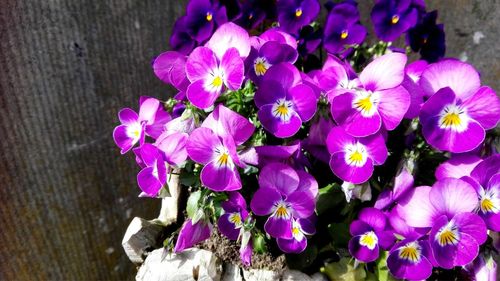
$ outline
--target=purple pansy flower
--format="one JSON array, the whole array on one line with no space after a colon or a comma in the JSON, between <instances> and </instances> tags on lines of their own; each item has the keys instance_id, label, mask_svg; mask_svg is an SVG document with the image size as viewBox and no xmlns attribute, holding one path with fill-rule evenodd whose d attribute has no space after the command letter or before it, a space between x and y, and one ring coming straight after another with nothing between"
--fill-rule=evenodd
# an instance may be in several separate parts
<instances>
[{"instance_id":1,"label":"purple pansy flower","mask_svg":"<svg viewBox=\"0 0 500 281\"><path fill-rule=\"evenodd\" d=\"M487 257L481 253L473 262L465 266L464 270L469 278L474 281L498 281L497 268L497 264L494 259L491 255Z\"/></svg>"},{"instance_id":2,"label":"purple pansy flower","mask_svg":"<svg viewBox=\"0 0 500 281\"><path fill-rule=\"evenodd\" d=\"M445 33L443 24L436 24L437 15L437 11L432 11L432 12L425 14L419 24L409 30L406 37L407 44L416 52L420 52L421 58L429 62L434 62L444 57L446 49L445 42Z\"/></svg>"},{"instance_id":3,"label":"purple pansy flower","mask_svg":"<svg viewBox=\"0 0 500 281\"><path fill-rule=\"evenodd\" d=\"M425 240L421 240L405 239L394 246L391 250L387 259L387 265L392 275L398 279L417 280L425 280L431 276L433 266L430 260L432 254L428 242Z\"/></svg>"},{"instance_id":4,"label":"purple pansy flower","mask_svg":"<svg viewBox=\"0 0 500 281\"><path fill-rule=\"evenodd\" d=\"M357 78L356 74L350 65L347 61L343 61L332 55L328 55L328 57L323 66L321 71L316 72L314 76L320 89L325 93L329 101L331 102L333 98L337 96L346 92L354 92L354 88L359 87L359 81Z\"/></svg>"},{"instance_id":5,"label":"purple pansy flower","mask_svg":"<svg viewBox=\"0 0 500 281\"><path fill-rule=\"evenodd\" d=\"M362 137L372 135L379 131L382 127L387 130L392 130L396 128L406 113L410 105L411 97L407 90L401 86L404 76L404 69L407 59L406 55L398 53L391 53L378 58L366 66L359 77L359 86L352 91L341 94L333 98L331 102L331 110L334 120L345 129L347 133L357 137Z\"/></svg>"},{"instance_id":6,"label":"purple pansy flower","mask_svg":"<svg viewBox=\"0 0 500 281\"><path fill-rule=\"evenodd\" d=\"M364 262L370 262L376 260L379 255L379 249L389 249L394 242L395 238L390 230L387 229L387 220L385 215L380 210L373 208L365 208L360 213L358 219L352 222L350 226L350 234L353 236L350 240L348 246L350 254L357 259Z\"/></svg>"},{"instance_id":7,"label":"purple pansy flower","mask_svg":"<svg viewBox=\"0 0 500 281\"><path fill-rule=\"evenodd\" d=\"M241 243L239 252L240 254L240 259L242 263L246 266L250 266L251 265L251 261L253 250L253 244L252 240L251 233L250 231L243 231L243 232L241 236Z\"/></svg>"},{"instance_id":8,"label":"purple pansy flower","mask_svg":"<svg viewBox=\"0 0 500 281\"><path fill-rule=\"evenodd\" d=\"M297 41L293 36L276 28L270 28L263 33L259 36L254 36L250 38L251 46L259 50L261 46L267 42L272 41L279 42L277 43L287 44L292 47L292 48L297 49Z\"/></svg>"},{"instance_id":9,"label":"purple pansy flower","mask_svg":"<svg viewBox=\"0 0 500 281\"><path fill-rule=\"evenodd\" d=\"M185 249L189 248L200 242L209 238L213 227L211 223L202 219L198 220L195 224L191 219L188 219L183 225L180 231L176 244L174 248L174 252L177 253L181 252Z\"/></svg>"},{"instance_id":10,"label":"purple pansy flower","mask_svg":"<svg viewBox=\"0 0 500 281\"><path fill-rule=\"evenodd\" d=\"M477 194L479 202L476 210L481 217L482 217L489 229L496 231L500 231L500 153L487 158L476 166L472 171L469 176L462 177L461 179L466 181L473 186Z\"/></svg>"},{"instance_id":11,"label":"purple pansy flower","mask_svg":"<svg viewBox=\"0 0 500 281\"><path fill-rule=\"evenodd\" d=\"M378 0L372 10L371 17L377 37L384 41L388 42L393 41L399 37L404 32L416 25L418 18L418 11L412 4L411 6L412 0Z\"/></svg>"},{"instance_id":12,"label":"purple pansy flower","mask_svg":"<svg viewBox=\"0 0 500 281\"><path fill-rule=\"evenodd\" d=\"M144 168L137 174L137 181L140 188L147 196L151 197L155 197L163 186L167 183L167 163L165 163L164 157L161 151L155 146L147 143L138 148L134 151L136 155L140 160L141 166Z\"/></svg>"},{"instance_id":13,"label":"purple pansy flower","mask_svg":"<svg viewBox=\"0 0 500 281\"><path fill-rule=\"evenodd\" d=\"M125 108L120 111L118 115L122 124L116 127L113 132L113 138L118 147L121 148L121 154L128 152L137 142L141 147L144 143L146 134L157 138L161 132L161 128L163 124L170 120L170 116L162 109L159 100L152 98L141 99L140 105L139 114L129 108ZM162 122L155 122L158 114L158 121Z\"/></svg>"},{"instance_id":14,"label":"purple pansy flower","mask_svg":"<svg viewBox=\"0 0 500 281\"><path fill-rule=\"evenodd\" d=\"M302 151L301 146L301 142L297 140L286 146L275 145L275 146L268 145L255 147L255 152L257 153L258 161L256 165L263 167L270 163L275 162L279 162L287 164L297 169L304 169L304 167L310 167L310 164L307 158Z\"/></svg>"},{"instance_id":15,"label":"purple pansy flower","mask_svg":"<svg viewBox=\"0 0 500 281\"><path fill-rule=\"evenodd\" d=\"M223 234L231 240L237 240L239 236L244 223L248 215L247 207L245 199L237 192L230 192L228 200L222 203L222 207L225 213L219 218L218 223L218 227L221 233Z\"/></svg>"},{"instance_id":16,"label":"purple pansy flower","mask_svg":"<svg viewBox=\"0 0 500 281\"><path fill-rule=\"evenodd\" d=\"M256 105L259 109L258 114L259 119L265 129L280 138L284 138L292 136L299 130L303 122L310 120L316 111L317 101L314 91L308 86L303 83L299 72L291 63L281 63L271 67L266 73L259 88L256 93L254 100Z\"/></svg>"},{"instance_id":17,"label":"purple pansy flower","mask_svg":"<svg viewBox=\"0 0 500 281\"><path fill-rule=\"evenodd\" d=\"M317 48L321 45L323 34L323 28L315 28L309 25L305 25L300 31L298 38L298 51L300 55L304 58L311 54L315 52Z\"/></svg>"},{"instance_id":18,"label":"purple pansy flower","mask_svg":"<svg viewBox=\"0 0 500 281\"><path fill-rule=\"evenodd\" d=\"M197 45L196 40L189 34L189 30L187 24L188 16L182 16L175 22L169 42L173 50L185 55L188 55Z\"/></svg>"},{"instance_id":19,"label":"purple pansy flower","mask_svg":"<svg viewBox=\"0 0 500 281\"><path fill-rule=\"evenodd\" d=\"M325 49L332 54L340 54L345 50L345 46L354 45L362 43L366 36L366 30L359 22L359 13L356 6L356 3L350 2L346 2L334 6L334 7L329 13L325 23L325 28L323 40Z\"/></svg>"},{"instance_id":20,"label":"purple pansy flower","mask_svg":"<svg viewBox=\"0 0 500 281\"><path fill-rule=\"evenodd\" d=\"M266 232L273 237L278 238L291 239L294 237L292 229L293 219L309 218L314 212L315 206L315 200L318 190L318 186L316 180L310 175L302 171L297 171L286 165L279 163L271 163L262 169L259 178L259 188L253 197L250 205L253 212L257 215L262 216L271 215L267 220L264 227Z\"/></svg>"},{"instance_id":21,"label":"purple pansy flower","mask_svg":"<svg viewBox=\"0 0 500 281\"><path fill-rule=\"evenodd\" d=\"M427 95L431 96L422 106L420 114L423 136L430 145L440 150L461 153L470 151L476 148L484 141L485 131L495 127L500 119L500 100L492 89L486 86L481 87L478 73L471 65L455 60L446 60L431 65L424 71L420 80L420 84Z\"/></svg>"},{"instance_id":22,"label":"purple pansy flower","mask_svg":"<svg viewBox=\"0 0 500 281\"><path fill-rule=\"evenodd\" d=\"M185 25L189 34L193 38L199 43L206 41L212 34L216 26L227 22L226 8L218 3L218 1L204 0L190 0L186 8Z\"/></svg>"},{"instance_id":23,"label":"purple pansy flower","mask_svg":"<svg viewBox=\"0 0 500 281\"><path fill-rule=\"evenodd\" d=\"M371 176L374 169L374 165L380 165L384 163L388 155L388 153L383 136L379 134L364 138L355 138L350 135L342 128L337 126L331 129L326 141L328 150L331 155L330 160L330 167L335 175L344 180L356 184L360 184L368 180Z\"/></svg>"},{"instance_id":24,"label":"purple pansy flower","mask_svg":"<svg viewBox=\"0 0 500 281\"><path fill-rule=\"evenodd\" d=\"M207 118L200 128L194 130L189 137L186 147L189 156L192 160L201 164L205 165L201 172L201 183L213 191L229 191L241 189L241 182L237 167L245 166L240 162L236 147L246 141L252 134L255 128L247 119L221 105L219 105Z\"/></svg>"},{"instance_id":25,"label":"purple pansy flower","mask_svg":"<svg viewBox=\"0 0 500 281\"><path fill-rule=\"evenodd\" d=\"M185 97L187 88L190 83L187 78L185 68L187 57L181 53L172 51L168 51L161 54L154 60L153 65L153 69L156 76L162 81L175 87L179 92L175 97L177 99L182 101Z\"/></svg>"},{"instance_id":26,"label":"purple pansy flower","mask_svg":"<svg viewBox=\"0 0 500 281\"><path fill-rule=\"evenodd\" d=\"M421 107L424 101L424 95L423 91L418 83L421 75L427 66L427 62L422 60L418 60L407 65L405 69L405 76L403 81L402 86L407 90L411 97L410 105L404 117L404 118L411 119L418 117Z\"/></svg>"},{"instance_id":27,"label":"purple pansy flower","mask_svg":"<svg viewBox=\"0 0 500 281\"><path fill-rule=\"evenodd\" d=\"M269 5L274 5L274 3L268 3L271 1L261 0L248 0L243 2L241 9L241 15L233 21L237 24L248 30L250 30L258 27L266 17L267 10Z\"/></svg>"},{"instance_id":28,"label":"purple pansy flower","mask_svg":"<svg viewBox=\"0 0 500 281\"><path fill-rule=\"evenodd\" d=\"M429 240L436 263L441 267L449 269L455 266L462 266L472 261L478 254L479 246L486 241L486 226L482 219L476 214L470 213L477 207L478 199L474 188L462 179L446 178L437 182L432 186L422 186L415 188L413 194L406 200L397 206L397 211L409 226L421 228L430 228Z\"/></svg>"},{"instance_id":29,"label":"purple pansy flower","mask_svg":"<svg viewBox=\"0 0 500 281\"><path fill-rule=\"evenodd\" d=\"M283 62L288 62L293 64L296 60L298 56L297 52L294 48L289 45L285 43L281 43L276 41L267 41L258 49L252 47L250 54L246 60L247 74L250 79L256 83L259 84L259 83L264 75L271 66Z\"/></svg>"},{"instance_id":30,"label":"purple pansy flower","mask_svg":"<svg viewBox=\"0 0 500 281\"><path fill-rule=\"evenodd\" d=\"M410 194L413 186L414 180L413 176L407 168L403 166L398 174L394 180L394 185L392 190L385 190L380 193L375 203L374 207L382 210L392 206L395 202L399 202L400 200L404 200L404 198Z\"/></svg>"},{"instance_id":31,"label":"purple pansy flower","mask_svg":"<svg viewBox=\"0 0 500 281\"><path fill-rule=\"evenodd\" d=\"M312 235L315 233L315 229L314 224L311 218L303 218L301 219L293 219L291 227L292 237L291 239L277 238L277 245L283 252L288 253L299 253L304 251L307 246L307 239L306 235Z\"/></svg>"},{"instance_id":32,"label":"purple pansy flower","mask_svg":"<svg viewBox=\"0 0 500 281\"><path fill-rule=\"evenodd\" d=\"M309 24L316 18L319 13L320 9L320 5L318 0L279 0L278 3L278 20L281 29L291 34L297 35L300 29L304 26Z\"/></svg>"}]
</instances>

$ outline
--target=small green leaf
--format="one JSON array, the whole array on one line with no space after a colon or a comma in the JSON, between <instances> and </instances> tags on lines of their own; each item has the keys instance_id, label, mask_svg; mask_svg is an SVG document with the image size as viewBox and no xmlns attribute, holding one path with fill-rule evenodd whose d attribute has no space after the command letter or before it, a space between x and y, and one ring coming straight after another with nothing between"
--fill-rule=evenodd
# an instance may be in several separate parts
<instances>
[{"instance_id":1,"label":"small green leaf","mask_svg":"<svg viewBox=\"0 0 500 281\"><path fill-rule=\"evenodd\" d=\"M193 219L198 210L200 197L201 197L201 191L192 192L188 199L186 208L187 212L189 218Z\"/></svg>"},{"instance_id":2,"label":"small green leaf","mask_svg":"<svg viewBox=\"0 0 500 281\"><path fill-rule=\"evenodd\" d=\"M354 267L354 260L347 258L342 258L339 262L331 263L326 265L325 267L321 268L321 272L322 272L328 276L330 280L335 281L355 281L364 280L367 276L366 272L363 266Z\"/></svg>"},{"instance_id":3,"label":"small green leaf","mask_svg":"<svg viewBox=\"0 0 500 281\"><path fill-rule=\"evenodd\" d=\"M316 209L319 216L324 213L324 212L340 203L344 201L344 195L340 187L337 183L332 183L323 188L319 189L319 195Z\"/></svg>"},{"instance_id":4,"label":"small green leaf","mask_svg":"<svg viewBox=\"0 0 500 281\"><path fill-rule=\"evenodd\" d=\"M261 254L263 254L267 252L267 247L265 239L263 235L261 234L255 234L253 238L253 246L254 252Z\"/></svg>"},{"instance_id":5,"label":"small green leaf","mask_svg":"<svg viewBox=\"0 0 500 281\"><path fill-rule=\"evenodd\" d=\"M392 277L387 266L387 262L388 252L386 251L382 251L377 261L376 260L375 274L378 280L383 281L396 281L396 279Z\"/></svg>"}]
</instances>

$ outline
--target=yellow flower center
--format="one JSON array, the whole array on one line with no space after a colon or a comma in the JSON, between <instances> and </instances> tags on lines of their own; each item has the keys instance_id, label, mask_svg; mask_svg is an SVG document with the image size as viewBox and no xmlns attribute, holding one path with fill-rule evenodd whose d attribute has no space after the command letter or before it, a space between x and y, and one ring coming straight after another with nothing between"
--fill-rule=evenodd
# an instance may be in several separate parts
<instances>
[{"instance_id":1,"label":"yellow flower center","mask_svg":"<svg viewBox=\"0 0 500 281\"><path fill-rule=\"evenodd\" d=\"M461 123L460 115L454 112L450 112L448 113L442 117L442 121L441 121L443 126L448 127L455 126L459 126Z\"/></svg>"},{"instance_id":2,"label":"yellow flower center","mask_svg":"<svg viewBox=\"0 0 500 281\"><path fill-rule=\"evenodd\" d=\"M297 8L295 12L295 16L298 17L302 17L300 16L304 13L303 12L301 8Z\"/></svg>"},{"instance_id":3,"label":"yellow flower center","mask_svg":"<svg viewBox=\"0 0 500 281\"><path fill-rule=\"evenodd\" d=\"M371 232L367 232L361 236L360 241L360 245L365 246L371 250L373 250L377 244L378 242L378 238L373 231L369 231Z\"/></svg>"},{"instance_id":4,"label":"yellow flower center","mask_svg":"<svg viewBox=\"0 0 500 281\"><path fill-rule=\"evenodd\" d=\"M399 257L415 263L419 261L420 259L420 253L418 244L416 242L412 242L407 244L399 249Z\"/></svg>"},{"instance_id":5,"label":"yellow flower center","mask_svg":"<svg viewBox=\"0 0 500 281\"><path fill-rule=\"evenodd\" d=\"M299 228L297 227L293 227L292 230L292 234L295 236L299 234L300 232Z\"/></svg>"},{"instance_id":6,"label":"yellow flower center","mask_svg":"<svg viewBox=\"0 0 500 281\"><path fill-rule=\"evenodd\" d=\"M221 87L223 82L221 77L219 76L217 76L213 79L212 84L215 87Z\"/></svg>"},{"instance_id":7,"label":"yellow flower center","mask_svg":"<svg viewBox=\"0 0 500 281\"><path fill-rule=\"evenodd\" d=\"M393 24L397 24L399 22L400 18L398 15L393 15L391 19L391 23Z\"/></svg>"},{"instance_id":8,"label":"yellow flower center","mask_svg":"<svg viewBox=\"0 0 500 281\"><path fill-rule=\"evenodd\" d=\"M446 225L440 229L436 236L436 240L437 240L440 246L452 245L456 245L459 241L459 238L458 227L456 226L451 222Z\"/></svg>"},{"instance_id":9,"label":"yellow flower center","mask_svg":"<svg viewBox=\"0 0 500 281\"><path fill-rule=\"evenodd\" d=\"M288 214L286 207L282 205L280 205L276 210L276 216L279 217L286 217Z\"/></svg>"},{"instance_id":10,"label":"yellow flower center","mask_svg":"<svg viewBox=\"0 0 500 281\"><path fill-rule=\"evenodd\" d=\"M363 156L360 152L356 150L357 151L355 151L349 156L349 160L352 162L361 162L363 160Z\"/></svg>"},{"instance_id":11,"label":"yellow flower center","mask_svg":"<svg viewBox=\"0 0 500 281\"><path fill-rule=\"evenodd\" d=\"M242 221L241 217L239 213L234 213L229 216L229 221L232 223L236 226L241 226L242 222Z\"/></svg>"},{"instance_id":12,"label":"yellow flower center","mask_svg":"<svg viewBox=\"0 0 500 281\"><path fill-rule=\"evenodd\" d=\"M373 105L373 104L370 97L368 95L368 97L361 99L360 100L356 102L356 107L362 111L367 112L368 112L372 109Z\"/></svg>"},{"instance_id":13,"label":"yellow flower center","mask_svg":"<svg viewBox=\"0 0 500 281\"><path fill-rule=\"evenodd\" d=\"M276 109L276 113L280 115L287 115L288 113L288 109L286 105L284 104L279 105Z\"/></svg>"},{"instance_id":14,"label":"yellow flower center","mask_svg":"<svg viewBox=\"0 0 500 281\"><path fill-rule=\"evenodd\" d=\"M260 61L255 64L255 71L258 76L264 75L266 73L267 69L264 63L265 62Z\"/></svg>"},{"instance_id":15,"label":"yellow flower center","mask_svg":"<svg viewBox=\"0 0 500 281\"><path fill-rule=\"evenodd\" d=\"M483 213L490 212L494 212L495 210L495 206L492 200L488 198L483 198L480 203L480 207L483 212Z\"/></svg>"},{"instance_id":16,"label":"yellow flower center","mask_svg":"<svg viewBox=\"0 0 500 281\"><path fill-rule=\"evenodd\" d=\"M348 32L349 31L346 30L342 31L342 32L340 36L341 39L346 39L348 36Z\"/></svg>"},{"instance_id":17,"label":"yellow flower center","mask_svg":"<svg viewBox=\"0 0 500 281\"><path fill-rule=\"evenodd\" d=\"M210 22L210 20L211 22L213 18L213 14L211 12L207 12L206 16L206 20Z\"/></svg>"},{"instance_id":18,"label":"yellow flower center","mask_svg":"<svg viewBox=\"0 0 500 281\"><path fill-rule=\"evenodd\" d=\"M229 155L227 153L223 153L219 156L218 163L220 166L225 165L227 165L229 160Z\"/></svg>"}]
</instances>

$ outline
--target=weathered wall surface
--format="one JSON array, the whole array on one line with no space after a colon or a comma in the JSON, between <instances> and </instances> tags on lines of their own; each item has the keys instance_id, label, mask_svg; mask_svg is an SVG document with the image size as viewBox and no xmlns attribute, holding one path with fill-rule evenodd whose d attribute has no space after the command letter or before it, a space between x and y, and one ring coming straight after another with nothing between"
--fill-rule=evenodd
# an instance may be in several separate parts
<instances>
[{"instance_id":1,"label":"weathered wall surface","mask_svg":"<svg viewBox=\"0 0 500 281\"><path fill-rule=\"evenodd\" d=\"M116 111L125 106L136 108L139 95L164 97L172 91L155 78L150 69L150 58L168 48L167 41L173 22L183 11L187 1L137 0L53 0L49 1L3 0L0 7L0 280L37 280L60 279L83 280L133 279L136 270L123 253L120 243L126 227L134 215L152 219L159 210L159 200L139 199L135 179L137 169L131 155L121 157L111 138L112 129L117 123ZM440 10L440 21L446 23L449 55L467 57L482 73L484 83L500 90L500 77L498 33L499 2L491 0L455 0L440 1L429 1L429 6ZM367 15L370 5L360 0L363 13Z\"/></svg>"}]
</instances>

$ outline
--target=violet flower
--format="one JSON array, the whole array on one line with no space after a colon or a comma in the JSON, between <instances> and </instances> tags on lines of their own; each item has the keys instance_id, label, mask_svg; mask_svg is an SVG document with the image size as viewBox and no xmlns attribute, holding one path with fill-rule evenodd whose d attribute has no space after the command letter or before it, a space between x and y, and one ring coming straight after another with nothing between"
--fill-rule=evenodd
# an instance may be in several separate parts
<instances>
[{"instance_id":1,"label":"violet flower","mask_svg":"<svg viewBox=\"0 0 500 281\"><path fill-rule=\"evenodd\" d=\"M151 144L146 143L139 148L137 148L137 151L134 151L141 161L141 165L144 168L137 174L137 181L140 188L147 196L151 197L155 197L163 186L167 183L167 166L165 162L164 157L161 152L158 148Z\"/></svg>"},{"instance_id":2,"label":"violet flower","mask_svg":"<svg viewBox=\"0 0 500 281\"><path fill-rule=\"evenodd\" d=\"M297 69L291 63L281 63L271 67L263 78L261 85L257 91L254 98L255 104L259 108L258 115L260 121L265 129L277 137L282 138L292 137L300 128L303 122L310 120L316 111L317 101L313 90L308 86L302 83L301 75Z\"/></svg>"},{"instance_id":3,"label":"violet flower","mask_svg":"<svg viewBox=\"0 0 500 281\"><path fill-rule=\"evenodd\" d=\"M302 27L307 25L311 23L318 15L320 10L320 5L318 0L279 0L278 3L278 21L281 29L291 34L297 35Z\"/></svg>"},{"instance_id":4,"label":"violet flower","mask_svg":"<svg viewBox=\"0 0 500 281\"><path fill-rule=\"evenodd\" d=\"M188 219L183 225L180 231L176 244L174 248L174 252L177 253L181 252L185 249L190 248L196 244L209 238L213 227L211 223L202 219L198 220L195 224L191 219Z\"/></svg>"},{"instance_id":5,"label":"violet flower","mask_svg":"<svg viewBox=\"0 0 500 281\"><path fill-rule=\"evenodd\" d=\"M485 130L494 128L500 119L500 100L492 89L486 86L480 87L480 81L478 73L471 65L455 60L446 60L431 65L424 71L420 80L420 84L427 95L431 96L423 105L419 116L422 127L423 136L430 145L440 150L461 153L470 151L478 147L483 141L485 137Z\"/></svg>"},{"instance_id":6,"label":"violet flower","mask_svg":"<svg viewBox=\"0 0 500 281\"><path fill-rule=\"evenodd\" d=\"M114 141L121 150L121 154L128 152L137 142L141 147L144 143L146 134L153 137L158 137L162 127L170 118L169 114L162 109L159 100L152 98L141 99L140 105L139 114L129 108L125 108L120 111L118 115L122 124L116 127L113 132ZM155 122L157 115L160 122Z\"/></svg>"},{"instance_id":7,"label":"violet flower","mask_svg":"<svg viewBox=\"0 0 500 281\"><path fill-rule=\"evenodd\" d=\"M387 259L387 265L391 274L398 279L417 280L425 280L431 276L433 267L431 261L430 262L432 253L428 243L426 240L405 239L394 246L391 250Z\"/></svg>"},{"instance_id":8,"label":"violet flower","mask_svg":"<svg viewBox=\"0 0 500 281\"><path fill-rule=\"evenodd\" d=\"M440 180L447 177L458 178L465 176L469 176L472 171L482 160L480 157L472 153L466 153L462 154L453 154L450 159L442 163L436 168L435 175L436 179Z\"/></svg>"},{"instance_id":9,"label":"violet flower","mask_svg":"<svg viewBox=\"0 0 500 281\"><path fill-rule=\"evenodd\" d=\"M474 188L462 179L446 178L437 182L432 186L422 186L415 188L413 194L406 200L397 206L397 211L409 226L420 228L430 228L429 240L436 263L443 268L450 269L456 266L463 266L472 261L478 254L480 245L486 241L487 228L481 217L472 212L479 202Z\"/></svg>"},{"instance_id":10,"label":"violet flower","mask_svg":"<svg viewBox=\"0 0 500 281\"><path fill-rule=\"evenodd\" d=\"M376 260L379 255L379 250L380 248L388 250L394 242L395 238L390 230L387 229L387 220L385 215L380 210L373 208L365 208L360 213L358 219L352 222L350 226L350 233L353 237L349 240L348 248L351 255L362 262L370 262Z\"/></svg>"},{"instance_id":11,"label":"violet flower","mask_svg":"<svg viewBox=\"0 0 500 281\"><path fill-rule=\"evenodd\" d=\"M271 5L276 5L273 3L268 3L273 1L259 0L248 0L243 2L241 9L241 15L236 19L233 22L248 30L254 29L258 27L265 19L267 14L267 10L273 7L268 7Z\"/></svg>"},{"instance_id":12,"label":"violet flower","mask_svg":"<svg viewBox=\"0 0 500 281\"><path fill-rule=\"evenodd\" d=\"M330 158L327 147L327 137L329 132L335 125L333 121L329 118L325 118L321 116L319 116L318 120L312 124L310 128L308 137L302 141L302 146L315 158L325 163L329 162Z\"/></svg>"},{"instance_id":13,"label":"violet flower","mask_svg":"<svg viewBox=\"0 0 500 281\"><path fill-rule=\"evenodd\" d=\"M409 108L411 97L407 90L401 86L404 76L404 69L407 59L406 55L398 53L390 53L382 56L369 63L359 76L359 86L352 91L346 92L335 97L331 101L331 110L334 120L345 129L347 133L357 137L362 137L372 135L379 131L382 127L389 131L395 129L399 124Z\"/></svg>"},{"instance_id":14,"label":"violet flower","mask_svg":"<svg viewBox=\"0 0 500 281\"><path fill-rule=\"evenodd\" d=\"M245 221L248 216L247 206L244 198L237 192L230 192L228 201L222 202L222 207L225 213L221 215L218 221L218 227L221 233L227 237L231 240L237 240L240 235L241 229Z\"/></svg>"},{"instance_id":15,"label":"violet flower","mask_svg":"<svg viewBox=\"0 0 500 281\"><path fill-rule=\"evenodd\" d=\"M371 176L374 169L374 165L380 165L384 163L388 155L388 153L383 136L379 134L364 138L355 138L346 133L342 128L337 126L331 129L326 141L328 150L331 155L329 164L333 173L341 179L356 184L360 184L368 180Z\"/></svg>"},{"instance_id":16,"label":"violet flower","mask_svg":"<svg viewBox=\"0 0 500 281\"><path fill-rule=\"evenodd\" d=\"M186 9L186 14L185 25L189 34L193 38L199 43L206 41L212 34L216 26L221 25L227 22L226 8L218 3L218 1L204 0L190 0Z\"/></svg>"},{"instance_id":17,"label":"violet flower","mask_svg":"<svg viewBox=\"0 0 500 281\"><path fill-rule=\"evenodd\" d=\"M172 50L176 51L184 55L187 55L198 45L195 39L189 34L189 30L187 24L188 16L183 16L177 19L172 30L172 34L169 41Z\"/></svg>"},{"instance_id":18,"label":"violet flower","mask_svg":"<svg viewBox=\"0 0 500 281\"><path fill-rule=\"evenodd\" d=\"M185 68L187 57L181 53L172 51L168 51L161 54L154 60L153 65L153 69L156 76L162 81L173 86L179 91L175 98L182 101L185 97L187 88L190 83L187 78Z\"/></svg>"},{"instance_id":19,"label":"violet flower","mask_svg":"<svg viewBox=\"0 0 500 281\"><path fill-rule=\"evenodd\" d=\"M396 40L399 36L417 23L418 17L418 11L412 4L411 6L412 0L378 0L371 12L371 17L377 37L384 41L388 42Z\"/></svg>"},{"instance_id":20,"label":"violet flower","mask_svg":"<svg viewBox=\"0 0 500 281\"><path fill-rule=\"evenodd\" d=\"M195 129L190 135L186 147L189 157L194 161L204 165L200 175L202 184L208 188L215 191L229 191L241 189L241 182L237 167L244 167L244 165L240 162L236 147L246 141L252 134L255 128L249 121L242 116L220 105L207 118L201 128Z\"/></svg>"},{"instance_id":21,"label":"violet flower","mask_svg":"<svg viewBox=\"0 0 500 281\"><path fill-rule=\"evenodd\" d=\"M427 66L427 62L422 60L418 60L409 64L405 68L405 76L403 81L401 85L407 90L411 98L409 107L404 117L404 118L411 119L418 117L422 105L424 101L424 94L422 89L419 84L420 76Z\"/></svg>"},{"instance_id":22,"label":"violet flower","mask_svg":"<svg viewBox=\"0 0 500 281\"><path fill-rule=\"evenodd\" d=\"M407 43L415 52L419 52L422 58L423 59L429 62L435 62L444 57L446 49L445 42L445 33L443 24L436 24L437 15L437 11L433 11L424 15L420 23L419 23L414 27L408 30L406 38Z\"/></svg>"},{"instance_id":23,"label":"violet flower","mask_svg":"<svg viewBox=\"0 0 500 281\"><path fill-rule=\"evenodd\" d=\"M258 167L263 167L270 163L279 162L290 165L296 169L300 170L300 169L304 170L305 167L310 167L309 161L302 151L301 144L300 140L296 140L289 145L284 146L278 145L270 145L258 146L254 148L257 154L258 162L254 164L260 166Z\"/></svg>"},{"instance_id":24,"label":"violet flower","mask_svg":"<svg viewBox=\"0 0 500 281\"><path fill-rule=\"evenodd\" d=\"M259 188L253 197L250 205L253 212L257 215L262 216L271 215L267 220L264 226L265 231L274 238L292 239L294 237L292 229L293 229L293 219L309 218L314 212L315 206L315 200L318 190L316 181L313 177L306 173L301 171L297 171L286 165L279 163L271 163L262 169L259 178Z\"/></svg>"},{"instance_id":25,"label":"violet flower","mask_svg":"<svg viewBox=\"0 0 500 281\"><path fill-rule=\"evenodd\" d=\"M323 66L321 71L316 72L315 79L318 85L321 89L326 95L331 104L333 98L346 92L354 92L354 88L359 87L359 81L356 74L350 65L347 61L343 61L332 55L328 55L328 57Z\"/></svg>"},{"instance_id":26,"label":"violet flower","mask_svg":"<svg viewBox=\"0 0 500 281\"><path fill-rule=\"evenodd\" d=\"M244 229L241 235L241 243L239 252L240 254L240 259L242 263L246 266L250 266L251 265L251 261L253 250L253 245L251 233L250 231L244 231Z\"/></svg>"},{"instance_id":27,"label":"violet flower","mask_svg":"<svg viewBox=\"0 0 500 281\"><path fill-rule=\"evenodd\" d=\"M304 251L307 246L307 239L306 235L311 235L315 234L315 229L314 224L311 219L307 218L303 218L301 219L293 219L291 227L292 237L291 239L281 238L277 238L277 244L280 249L285 253L300 253Z\"/></svg>"},{"instance_id":28,"label":"violet flower","mask_svg":"<svg viewBox=\"0 0 500 281\"><path fill-rule=\"evenodd\" d=\"M297 40L291 35L285 32L280 30L277 28L270 28L263 33L259 36L254 36L250 38L251 46L259 50L261 46L267 42L272 41L273 41L291 46L293 49L297 49Z\"/></svg>"},{"instance_id":29,"label":"violet flower","mask_svg":"<svg viewBox=\"0 0 500 281\"><path fill-rule=\"evenodd\" d=\"M328 15L325 24L325 29L323 39L325 49L332 54L339 54L343 52L346 46L361 44L364 40L366 36L366 30L359 22L359 13L355 3L350 2L346 2L334 6Z\"/></svg>"},{"instance_id":30,"label":"violet flower","mask_svg":"<svg viewBox=\"0 0 500 281\"><path fill-rule=\"evenodd\" d=\"M477 194L479 202L476 208L477 213L482 217L489 229L498 232L500 231L500 153L487 158L481 162L471 171L470 176L465 176L460 178L473 186Z\"/></svg>"},{"instance_id":31,"label":"violet flower","mask_svg":"<svg viewBox=\"0 0 500 281\"><path fill-rule=\"evenodd\" d=\"M316 29L309 25L305 25L300 31L298 38L298 46L297 48L300 55L304 58L308 57L311 54L315 52L317 48L321 45L323 34L323 28L318 28Z\"/></svg>"}]
</instances>

